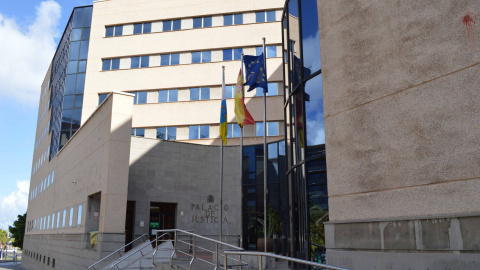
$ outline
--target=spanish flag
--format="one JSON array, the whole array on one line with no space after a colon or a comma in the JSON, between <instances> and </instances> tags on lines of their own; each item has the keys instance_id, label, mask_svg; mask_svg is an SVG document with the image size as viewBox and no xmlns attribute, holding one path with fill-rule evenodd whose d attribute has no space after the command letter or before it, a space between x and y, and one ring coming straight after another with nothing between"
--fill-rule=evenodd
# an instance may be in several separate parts
<instances>
[{"instance_id":1,"label":"spanish flag","mask_svg":"<svg viewBox=\"0 0 480 270\"><path fill-rule=\"evenodd\" d=\"M222 139L223 144L226 145L227 143L227 132L228 128L227 119L226 96L225 81L225 77L224 70L223 68L222 81L222 99L221 104L220 125L220 136Z\"/></svg>"},{"instance_id":2,"label":"spanish flag","mask_svg":"<svg viewBox=\"0 0 480 270\"><path fill-rule=\"evenodd\" d=\"M240 69L235 91L235 110L234 110L237 121L239 126L242 127L245 125L252 125L255 123L253 118L248 111L245 105L244 100L244 80L242 72L242 70Z\"/></svg>"}]
</instances>

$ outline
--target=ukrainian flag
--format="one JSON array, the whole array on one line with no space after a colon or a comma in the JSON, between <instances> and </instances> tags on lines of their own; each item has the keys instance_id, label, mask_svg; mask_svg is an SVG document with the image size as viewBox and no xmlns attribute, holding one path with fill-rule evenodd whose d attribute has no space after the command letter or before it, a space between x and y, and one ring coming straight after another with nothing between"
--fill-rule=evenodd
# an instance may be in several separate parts
<instances>
[{"instance_id":1,"label":"ukrainian flag","mask_svg":"<svg viewBox=\"0 0 480 270\"><path fill-rule=\"evenodd\" d=\"M227 118L226 95L225 82L225 77L224 70L223 68L222 81L222 99L221 103L220 124L220 136L222 139L223 144L226 145L227 143L227 133L228 129Z\"/></svg>"}]
</instances>

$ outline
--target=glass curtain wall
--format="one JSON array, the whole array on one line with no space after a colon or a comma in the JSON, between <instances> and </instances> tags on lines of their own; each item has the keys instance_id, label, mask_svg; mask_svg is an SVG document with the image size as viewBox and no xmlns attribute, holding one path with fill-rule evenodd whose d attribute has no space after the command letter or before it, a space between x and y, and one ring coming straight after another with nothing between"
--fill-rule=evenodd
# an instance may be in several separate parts
<instances>
[{"instance_id":1,"label":"glass curtain wall","mask_svg":"<svg viewBox=\"0 0 480 270\"><path fill-rule=\"evenodd\" d=\"M86 67L88 52L92 12L93 6L87 6L85 7L78 7L74 9L62 37L52 62L52 71L50 80L51 94L50 106L52 110L50 131L52 132L52 138L50 152L49 154L51 159L63 147L80 126L82 109Z\"/></svg>"},{"instance_id":2,"label":"glass curtain wall","mask_svg":"<svg viewBox=\"0 0 480 270\"><path fill-rule=\"evenodd\" d=\"M325 137L320 48L317 1L303 0L286 0L282 19L283 57L284 63L285 93L284 97L285 107L285 134L286 139L285 150L287 154L286 169L286 175L289 191L289 204L292 206L289 211L292 222L289 227L290 254L295 257L310 260L311 244L324 245L324 241L313 235L316 229L314 224L321 224L318 213L328 213L328 197L326 185L327 181L325 151Z\"/></svg>"}]
</instances>

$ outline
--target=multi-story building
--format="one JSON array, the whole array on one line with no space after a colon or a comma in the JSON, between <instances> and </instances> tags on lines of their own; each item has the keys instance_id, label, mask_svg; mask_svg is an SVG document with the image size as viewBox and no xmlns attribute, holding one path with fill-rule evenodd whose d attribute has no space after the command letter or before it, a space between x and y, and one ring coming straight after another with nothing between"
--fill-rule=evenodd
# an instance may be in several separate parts
<instances>
[{"instance_id":1,"label":"multi-story building","mask_svg":"<svg viewBox=\"0 0 480 270\"><path fill-rule=\"evenodd\" d=\"M23 264L26 269L82 269L139 235L163 228L184 228L206 235L217 235L220 222L224 222L224 241L237 242L242 233L241 204L255 213L261 200L255 197L247 203L241 200L242 180L240 176L240 132L233 111L234 88L241 65L240 54L259 55L262 49L262 37L266 38L268 88L267 105L267 127L263 128L263 89L246 93L246 105L257 124L244 127L244 146L261 145L265 131L268 137L272 168L275 185L284 184L283 171L279 171L279 162L284 163L284 145L278 142L284 138L281 19L283 0L255 1L251 0L210 2L191 0L178 2L163 0L100 0L90 6L74 8L42 86L31 179ZM200 210L203 205L218 203L219 159L219 129L222 70L223 65L225 69L229 131L229 140L225 152L224 221L219 221L217 215ZM263 172L263 164L255 161L264 153L263 146L244 156L253 162L245 175L253 175L251 185ZM90 246L91 232L95 232L99 244Z\"/></svg>"}]
</instances>

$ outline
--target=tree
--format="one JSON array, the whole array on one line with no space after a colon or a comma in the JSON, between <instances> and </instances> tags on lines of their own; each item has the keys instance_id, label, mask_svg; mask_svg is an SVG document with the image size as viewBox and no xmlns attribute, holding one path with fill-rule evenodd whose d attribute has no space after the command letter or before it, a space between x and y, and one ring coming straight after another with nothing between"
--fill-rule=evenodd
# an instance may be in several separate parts
<instances>
[{"instance_id":1,"label":"tree","mask_svg":"<svg viewBox=\"0 0 480 270\"><path fill-rule=\"evenodd\" d=\"M8 239L7 240L8 234L7 236L7 231L6 231L2 229L0 229L0 248L4 248L2 247L6 244Z\"/></svg>"},{"instance_id":2,"label":"tree","mask_svg":"<svg viewBox=\"0 0 480 270\"><path fill-rule=\"evenodd\" d=\"M12 243L13 246L18 248L23 249L23 243L25 231L26 217L26 213L23 215L18 215L18 219L13 223L14 227L9 226L9 231L14 239Z\"/></svg>"}]
</instances>

